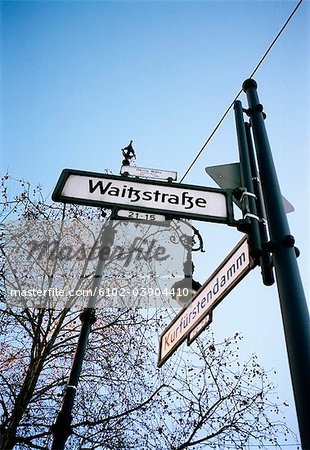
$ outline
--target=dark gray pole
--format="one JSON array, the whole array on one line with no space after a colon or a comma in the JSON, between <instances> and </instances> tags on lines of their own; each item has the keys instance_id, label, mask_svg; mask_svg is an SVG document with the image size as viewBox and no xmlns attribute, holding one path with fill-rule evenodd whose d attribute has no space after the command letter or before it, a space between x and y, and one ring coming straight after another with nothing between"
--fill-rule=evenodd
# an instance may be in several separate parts
<instances>
[{"instance_id":1,"label":"dark gray pole","mask_svg":"<svg viewBox=\"0 0 310 450\"><path fill-rule=\"evenodd\" d=\"M249 106L248 114L250 115L259 168L269 230L270 237L269 250L273 253L273 257L285 336L296 408L302 446L304 450L310 450L310 428L309 424L310 410L310 332L309 315L305 296L297 264L293 236L291 236L283 204L279 185L264 122L263 108L258 99L256 82L252 79L248 79L243 84L243 89L246 93Z\"/></svg>"},{"instance_id":2,"label":"dark gray pole","mask_svg":"<svg viewBox=\"0 0 310 450\"><path fill-rule=\"evenodd\" d=\"M72 433L71 423L73 418L72 413L76 391L80 375L88 341L88 339L91 329L92 324L95 323L95 309L85 309L80 317L82 322L82 325L77 346L72 365L61 408L58 414L55 424L52 426L53 440L51 450L62 450L65 448L65 444L68 438Z\"/></svg>"},{"instance_id":3,"label":"dark gray pole","mask_svg":"<svg viewBox=\"0 0 310 450\"><path fill-rule=\"evenodd\" d=\"M248 149L251 168L252 178L253 182L254 192L256 196L256 201L257 213L260 219L259 225L262 247L262 253L260 259L260 264L263 283L268 286L272 285L275 281L273 271L272 258L265 245L269 240L267 227L266 214L264 205L260 179L256 161L255 155L250 128L250 124L246 122L245 127L248 145Z\"/></svg>"},{"instance_id":4,"label":"dark gray pole","mask_svg":"<svg viewBox=\"0 0 310 450\"><path fill-rule=\"evenodd\" d=\"M261 256L262 251L259 224L259 218L257 215L256 201L255 197L252 177L251 164L248 148L248 144L245 126L243 118L243 111L241 102L238 99L234 104L235 117L240 161L240 171L242 187L247 189L242 195L241 201L243 209L244 218L246 222L250 253L251 257L255 259Z\"/></svg>"},{"instance_id":5,"label":"dark gray pole","mask_svg":"<svg viewBox=\"0 0 310 450\"><path fill-rule=\"evenodd\" d=\"M73 361L61 408L59 412L55 423L52 427L53 439L51 450L64 450L67 439L72 433L72 429L71 424L73 419L72 414L73 406L79 379L91 329L96 320L95 313L95 309L98 292L101 282L106 258L108 251L103 251L105 257L100 258L100 252L95 274L91 288L92 294L88 302L87 306L81 314L80 317L82 324L76 350ZM105 246L104 250L110 249L113 245L115 232L110 222L103 232L101 239L101 247Z\"/></svg>"}]
</instances>

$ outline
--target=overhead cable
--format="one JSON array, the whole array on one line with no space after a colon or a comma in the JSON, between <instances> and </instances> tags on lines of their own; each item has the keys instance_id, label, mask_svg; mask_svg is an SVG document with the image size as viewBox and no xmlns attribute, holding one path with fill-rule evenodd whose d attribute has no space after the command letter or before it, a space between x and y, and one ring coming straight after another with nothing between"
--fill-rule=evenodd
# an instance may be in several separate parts
<instances>
[{"instance_id":1,"label":"overhead cable","mask_svg":"<svg viewBox=\"0 0 310 450\"><path fill-rule=\"evenodd\" d=\"M211 133L210 134L207 139L189 166L185 173L181 178L180 183L183 181L190 171L203 152L206 147L226 117L230 110L233 106L235 101L238 99L242 92L241 88L230 104ZM282 33L285 29L299 7L304 0L299 0L299 1L280 30L267 49L255 67L252 73L248 78L252 78L256 73L263 62L279 38Z\"/></svg>"}]
</instances>

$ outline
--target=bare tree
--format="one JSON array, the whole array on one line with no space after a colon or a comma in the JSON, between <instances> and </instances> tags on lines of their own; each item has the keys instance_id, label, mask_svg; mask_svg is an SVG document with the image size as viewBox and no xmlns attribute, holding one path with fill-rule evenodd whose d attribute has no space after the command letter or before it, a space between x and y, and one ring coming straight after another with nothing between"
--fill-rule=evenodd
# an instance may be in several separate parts
<instances>
[{"instance_id":1,"label":"bare tree","mask_svg":"<svg viewBox=\"0 0 310 450\"><path fill-rule=\"evenodd\" d=\"M242 364L236 351L241 338L239 334L218 344L208 331L191 348L190 353L180 352L160 369L156 367L158 336L175 312L161 304L161 308L135 308L129 297L96 310L97 319L93 326L74 407L72 429L68 444L69 449L136 449L235 448L244 448L249 442L274 442L290 433L283 420L277 418L280 413L273 387L255 355ZM11 305L6 297L8 290L4 283L22 289L34 275L40 279L42 289L54 286L55 280L76 294L77 289L87 289L94 269L94 260L78 259L76 251L68 267L68 258L60 258L60 248L48 242L43 249L34 249L25 256L27 262L14 260L14 254L7 252L8 237L4 232L2 250L2 268L5 261L2 279L0 313L1 348L0 365L0 402L2 411L1 430L1 449L47 449L51 442L51 429L60 407L80 328L80 312L74 295L51 306L50 300L39 307L35 301L32 308L27 304ZM14 225L36 220L37 231L45 220L49 222L81 218L100 220L104 226L106 213L98 209L71 206L67 207L46 203L39 188L31 190L29 184L22 182L23 191L10 199L7 182L11 181L7 175L2 178L2 221L14 220ZM137 263L135 272L131 269L131 277L126 277L126 259L118 256L114 260L113 270L121 275L113 281L117 287L128 285L145 270L146 262L143 258ZM22 236L14 241L14 246L26 246ZM156 278L148 280L149 286L156 286ZM91 245L96 246L96 235Z\"/></svg>"}]
</instances>

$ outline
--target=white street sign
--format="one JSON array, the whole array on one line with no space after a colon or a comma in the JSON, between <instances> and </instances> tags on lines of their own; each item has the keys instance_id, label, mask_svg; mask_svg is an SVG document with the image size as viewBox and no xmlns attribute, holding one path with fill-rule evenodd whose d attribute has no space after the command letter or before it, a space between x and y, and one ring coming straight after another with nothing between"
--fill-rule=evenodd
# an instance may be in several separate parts
<instances>
[{"instance_id":1,"label":"white street sign","mask_svg":"<svg viewBox=\"0 0 310 450\"><path fill-rule=\"evenodd\" d=\"M160 213L166 216L181 217L206 221L224 223L232 225L238 224L233 218L232 196L230 191L226 190L174 183L167 183L163 181L140 180L104 174L65 169L62 173L52 196L53 200L57 201L109 208L120 207L124 209L149 213Z\"/></svg>"},{"instance_id":2,"label":"white street sign","mask_svg":"<svg viewBox=\"0 0 310 450\"><path fill-rule=\"evenodd\" d=\"M190 345L202 332L208 326L209 326L212 321L212 311L210 311L203 320L200 321L196 326L187 336L187 345Z\"/></svg>"},{"instance_id":3,"label":"white street sign","mask_svg":"<svg viewBox=\"0 0 310 450\"><path fill-rule=\"evenodd\" d=\"M133 166L122 166L120 172L122 175L127 174L131 176L138 177L153 179L160 179L176 181L177 177L177 172L173 171L164 170L158 169L145 168Z\"/></svg>"},{"instance_id":4,"label":"white street sign","mask_svg":"<svg viewBox=\"0 0 310 450\"><path fill-rule=\"evenodd\" d=\"M247 238L244 237L213 273L196 294L193 298L192 303L181 311L161 335L158 362L159 367L164 363L185 339L206 317L246 274L250 271L253 266L250 259Z\"/></svg>"},{"instance_id":5,"label":"white street sign","mask_svg":"<svg viewBox=\"0 0 310 450\"><path fill-rule=\"evenodd\" d=\"M119 209L116 213L117 218L125 218L135 220L140 220L152 222L165 222L166 220L165 216L163 215L155 214L151 214L142 212L126 210Z\"/></svg>"}]
</instances>

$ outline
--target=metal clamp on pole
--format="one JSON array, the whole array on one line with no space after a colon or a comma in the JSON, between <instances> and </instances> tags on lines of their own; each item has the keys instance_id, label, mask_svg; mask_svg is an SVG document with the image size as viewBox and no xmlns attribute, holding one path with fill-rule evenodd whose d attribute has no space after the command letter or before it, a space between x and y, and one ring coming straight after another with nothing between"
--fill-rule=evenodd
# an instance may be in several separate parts
<instances>
[{"instance_id":1,"label":"metal clamp on pole","mask_svg":"<svg viewBox=\"0 0 310 450\"><path fill-rule=\"evenodd\" d=\"M258 220L256 221L261 222L262 218L261 220L257 215L251 213L248 213L244 214L243 218L246 219L248 218Z\"/></svg>"},{"instance_id":2,"label":"metal clamp on pole","mask_svg":"<svg viewBox=\"0 0 310 450\"><path fill-rule=\"evenodd\" d=\"M257 196L254 193L244 190L241 196L240 201L242 204L246 199L246 197L251 197L255 199L256 200L257 200Z\"/></svg>"}]
</instances>

